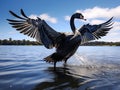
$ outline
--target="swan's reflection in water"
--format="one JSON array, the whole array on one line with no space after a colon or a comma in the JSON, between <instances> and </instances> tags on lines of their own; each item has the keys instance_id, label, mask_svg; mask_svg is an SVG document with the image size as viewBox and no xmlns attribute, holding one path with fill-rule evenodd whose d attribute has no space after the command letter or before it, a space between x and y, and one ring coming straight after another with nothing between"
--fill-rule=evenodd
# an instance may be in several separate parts
<instances>
[{"instance_id":1,"label":"swan's reflection in water","mask_svg":"<svg viewBox=\"0 0 120 90\"><path fill-rule=\"evenodd\" d=\"M115 87L114 83L115 85L120 84L120 82L116 81L115 82L115 78L111 78L111 76L113 74L109 73L107 74L106 74L108 69L107 69L104 67L98 68L86 66L87 67L83 66L68 66L68 65L63 68L64 67L57 67L57 69L55 72L53 67L48 67L45 71L45 73L49 73L47 74L53 77L48 81L44 81L35 86L34 90L109 90L109 88L115 88L113 89L117 88L116 90L120 87L118 86ZM108 74L109 74L111 75L109 76ZM47 78L50 76L46 77ZM120 77L118 77L119 78L120 80Z\"/></svg>"},{"instance_id":2,"label":"swan's reflection in water","mask_svg":"<svg viewBox=\"0 0 120 90\"><path fill-rule=\"evenodd\" d=\"M61 67L57 67L57 69L55 72L53 67L49 67L46 71L45 69L45 72L48 73L53 76L52 80L43 82L37 85L34 89L35 90L51 90L56 89L54 90L58 89L56 90L61 89L59 90L63 89L61 90L65 89L69 90L73 89L77 89L79 88L80 90L84 90L88 88L85 84L86 83L93 79L88 78L90 77L80 75L76 73L73 72L75 71L71 71L73 70L68 68L72 68L67 66L63 68ZM80 70L76 67L76 68L78 71ZM89 79L88 81L86 80Z\"/></svg>"},{"instance_id":3,"label":"swan's reflection in water","mask_svg":"<svg viewBox=\"0 0 120 90\"><path fill-rule=\"evenodd\" d=\"M66 67L66 69L64 68L60 68L60 67L56 69L58 70L54 71L54 68L50 67L52 68L47 68L49 69L45 71L48 72L52 74L53 74L53 76L52 81L48 81L40 83L40 84L35 87L35 90L39 90L42 89L40 90L45 89L62 89L67 88L65 89L69 88L67 89L71 88L75 88L79 87L79 83L80 81L76 78L70 75L69 76L69 71ZM83 79L81 79L81 82L85 80Z\"/></svg>"}]
</instances>

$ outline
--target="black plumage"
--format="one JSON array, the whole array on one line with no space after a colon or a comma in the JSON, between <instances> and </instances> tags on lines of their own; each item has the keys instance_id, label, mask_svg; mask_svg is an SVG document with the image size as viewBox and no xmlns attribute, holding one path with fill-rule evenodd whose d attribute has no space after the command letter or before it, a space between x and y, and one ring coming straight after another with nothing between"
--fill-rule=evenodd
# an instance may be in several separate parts
<instances>
[{"instance_id":1,"label":"black plumage","mask_svg":"<svg viewBox=\"0 0 120 90\"><path fill-rule=\"evenodd\" d=\"M14 28L21 33L22 33L36 39L37 41L42 43L46 48L50 49L54 47L56 48L56 49L55 53L52 54L43 59L48 62L53 62L54 64L54 68L56 67L56 63L59 61L64 61L66 63L69 57L71 57L76 51L80 44L82 44L92 40L98 39L102 37L103 36L105 36L112 27L112 21L113 17L111 18L107 21L101 24L96 25L92 25L88 24L84 25L79 29L76 29L75 25L74 24L74 19L81 19L86 20L82 14L80 13L76 13L71 16L70 23L71 28L73 32L69 33L58 32L56 31L52 28L43 20L38 17L36 18L38 19L32 19L27 16L21 8L21 15L23 16L18 16L18 15L11 11L10 12L11 14L17 18L19 19L17 20L15 20L7 19L12 26Z\"/></svg>"}]
</instances>

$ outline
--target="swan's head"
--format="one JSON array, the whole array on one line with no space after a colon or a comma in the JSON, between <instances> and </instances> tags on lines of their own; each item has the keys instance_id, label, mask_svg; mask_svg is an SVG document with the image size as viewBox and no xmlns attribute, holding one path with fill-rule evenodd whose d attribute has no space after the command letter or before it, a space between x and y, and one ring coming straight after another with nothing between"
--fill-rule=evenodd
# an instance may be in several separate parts
<instances>
[{"instance_id":1,"label":"swan's head","mask_svg":"<svg viewBox=\"0 0 120 90\"><path fill-rule=\"evenodd\" d=\"M80 13L76 13L72 15L74 16L73 17L78 19L87 20L83 18L85 17Z\"/></svg>"}]
</instances>

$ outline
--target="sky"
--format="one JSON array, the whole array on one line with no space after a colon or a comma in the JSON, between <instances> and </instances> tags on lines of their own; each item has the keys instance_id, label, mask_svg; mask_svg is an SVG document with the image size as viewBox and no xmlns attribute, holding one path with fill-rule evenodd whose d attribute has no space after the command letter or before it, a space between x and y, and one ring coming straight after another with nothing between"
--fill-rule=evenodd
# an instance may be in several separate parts
<instances>
[{"instance_id":1,"label":"sky","mask_svg":"<svg viewBox=\"0 0 120 90\"><path fill-rule=\"evenodd\" d=\"M15 19L9 12L9 10L11 10L15 12L16 14L20 15L20 9L23 9L27 16L34 18L37 16L45 20L51 27L57 31L62 32L71 32L71 29L69 23L70 18L73 13L78 12L82 13L87 20L87 21L76 20L75 23L77 28L79 28L83 25L89 23L93 25L94 24L99 24L104 22L113 16L114 17L113 22L114 22L112 30L107 34L108 35L99 40L101 41L116 42L120 41L120 0L1 0L0 3L0 13L1 11L0 18L0 39L7 39L11 38L15 40L20 40L24 39L29 40L36 40L34 39L33 39L20 33L13 28L11 26L7 21L6 19Z\"/></svg>"}]
</instances>

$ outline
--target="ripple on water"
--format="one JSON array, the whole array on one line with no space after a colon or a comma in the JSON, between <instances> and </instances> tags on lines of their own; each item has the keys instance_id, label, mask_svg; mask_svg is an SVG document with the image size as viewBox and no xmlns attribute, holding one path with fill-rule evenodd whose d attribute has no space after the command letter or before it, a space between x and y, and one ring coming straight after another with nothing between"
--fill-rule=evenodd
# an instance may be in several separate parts
<instances>
[{"instance_id":1,"label":"ripple on water","mask_svg":"<svg viewBox=\"0 0 120 90\"><path fill-rule=\"evenodd\" d=\"M20 47L0 47L1 50L0 55L0 89L3 90L47 90L60 89L65 90L63 89L71 90L69 89L75 90L73 89L84 90L112 90L119 90L120 86L120 58L118 54L120 52L118 47L115 51L115 48L103 47L83 47L79 49L78 50L76 54L68 60L67 65L64 66L63 63L57 63L57 71L53 71L53 64L46 63L41 59L54 52L41 47L36 47L32 46L28 47L23 47L18 46ZM106 55L103 55L103 52L107 52ZM97 54L96 51L100 51Z\"/></svg>"}]
</instances>

